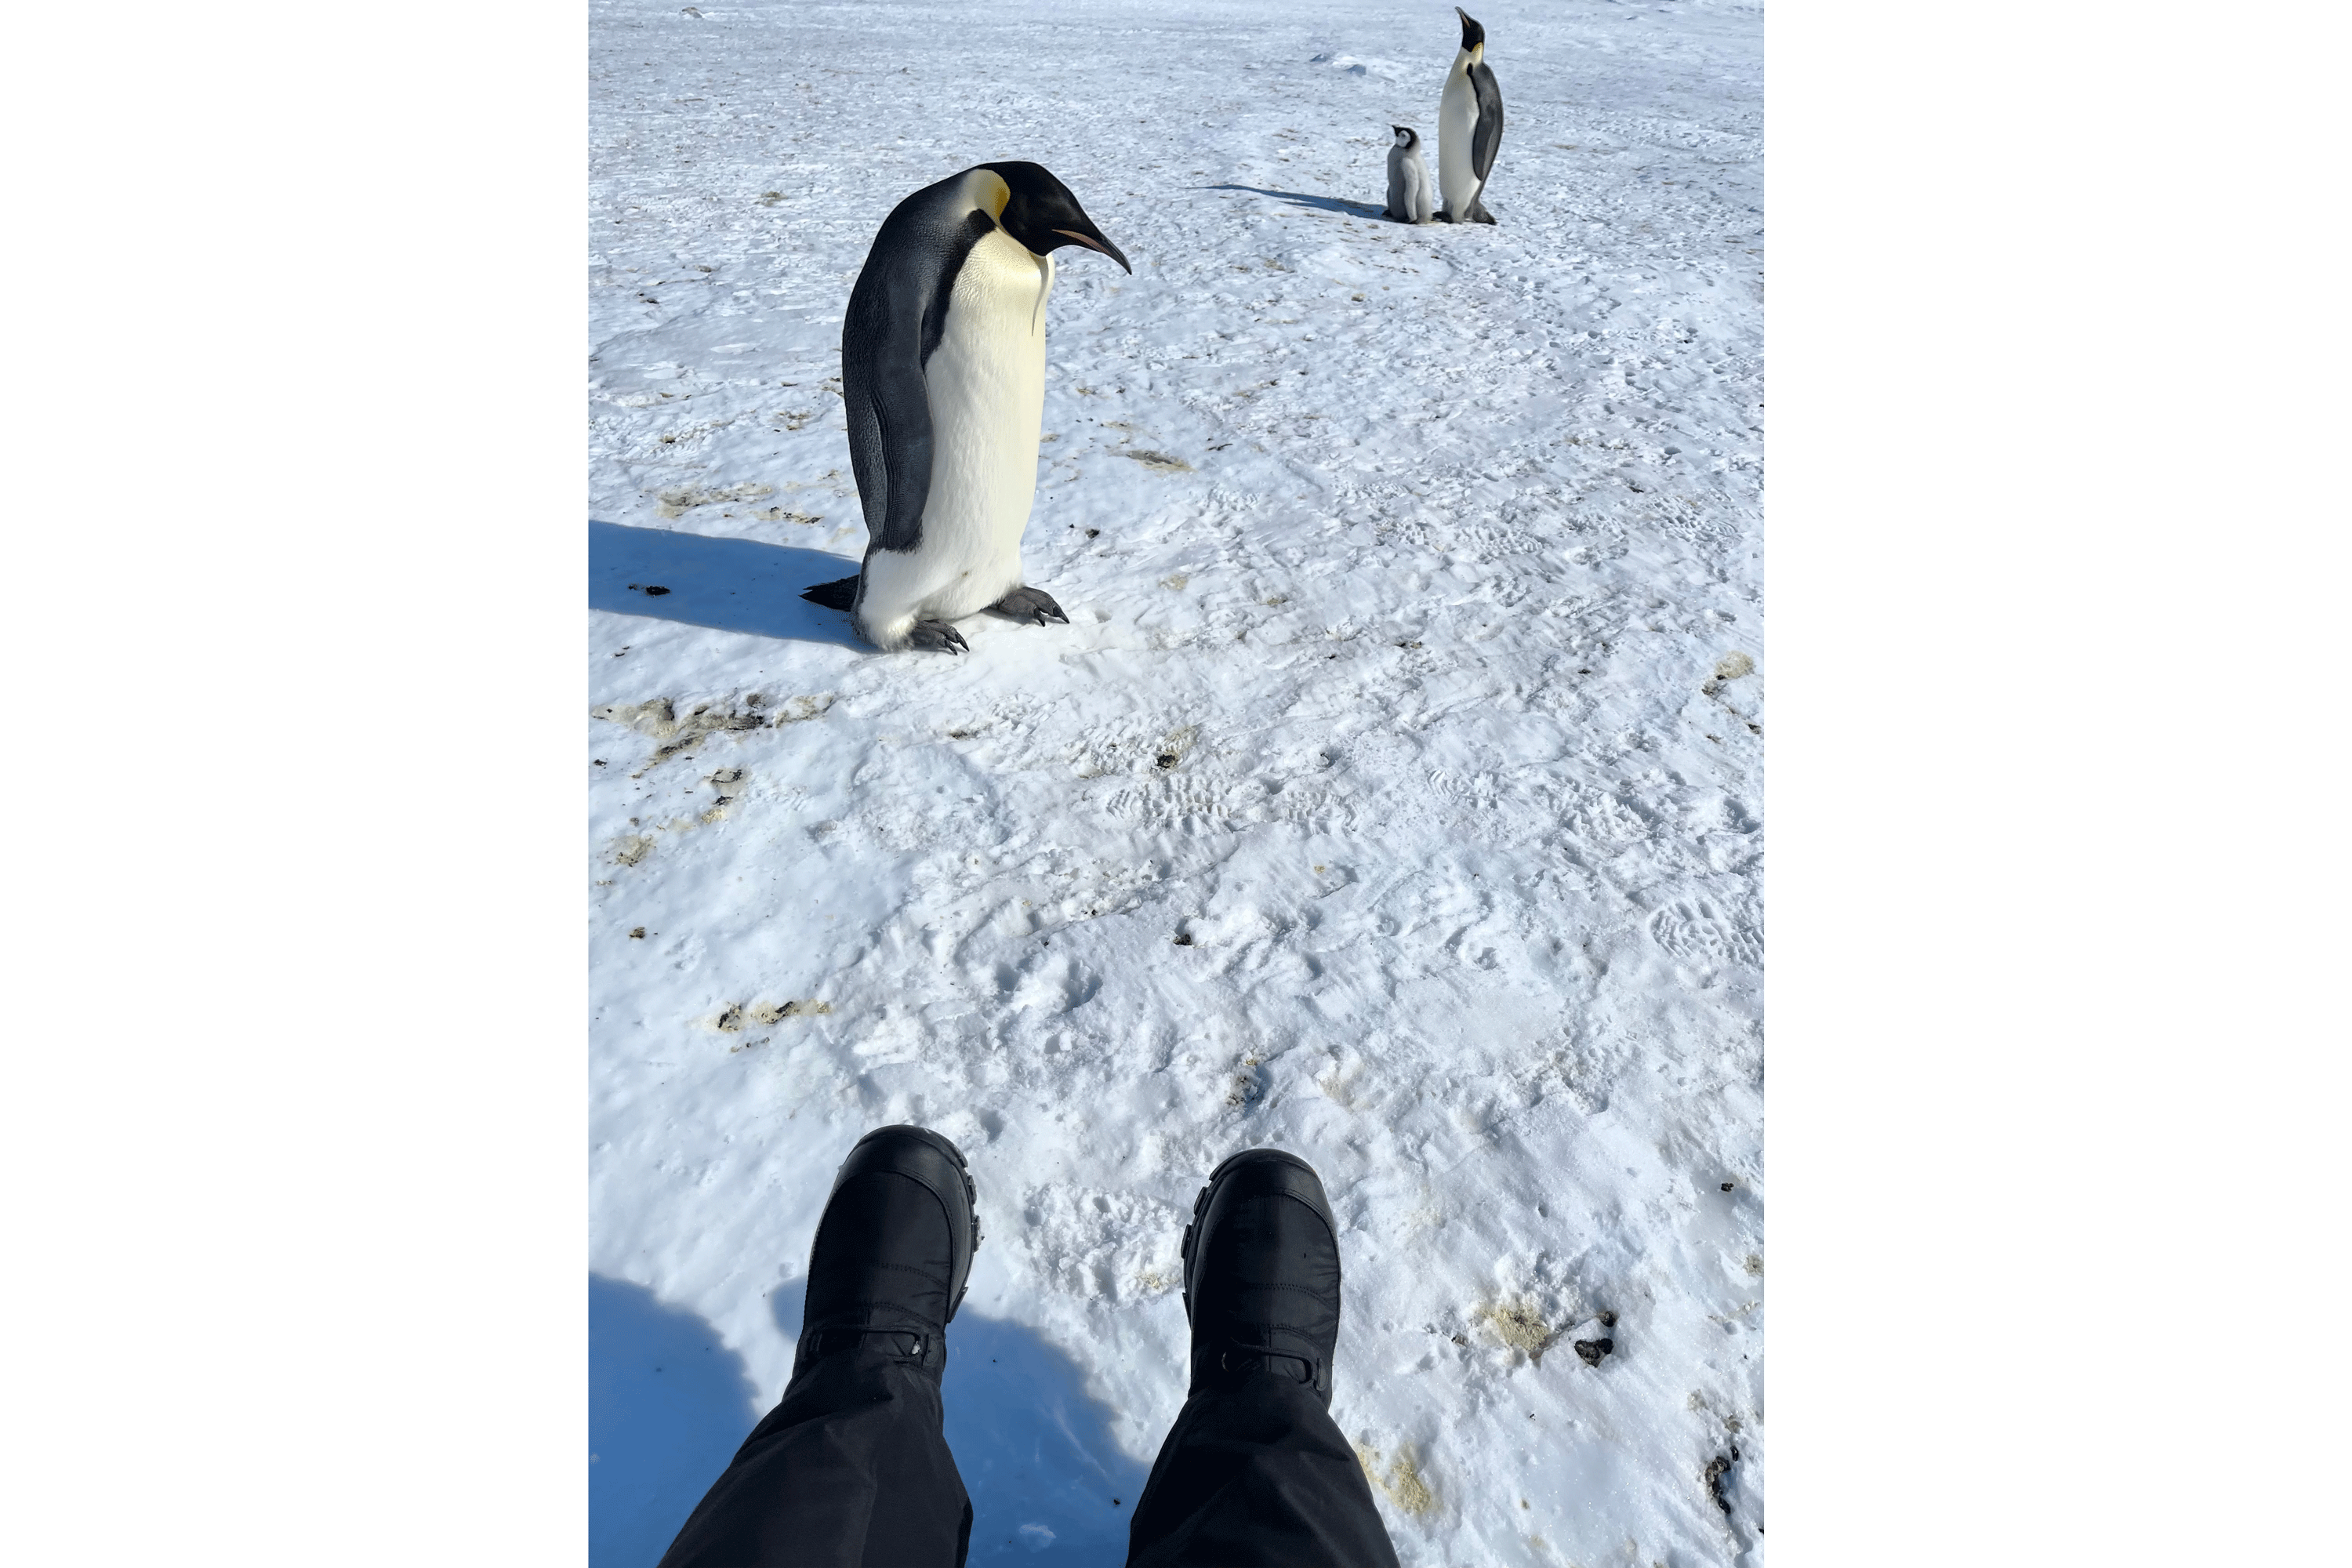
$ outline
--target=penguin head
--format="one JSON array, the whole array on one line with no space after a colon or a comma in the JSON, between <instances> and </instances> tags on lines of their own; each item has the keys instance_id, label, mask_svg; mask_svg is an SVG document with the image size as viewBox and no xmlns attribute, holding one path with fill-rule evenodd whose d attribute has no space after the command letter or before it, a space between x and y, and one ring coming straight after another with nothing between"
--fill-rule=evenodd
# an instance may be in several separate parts
<instances>
[{"instance_id":1,"label":"penguin head","mask_svg":"<svg viewBox=\"0 0 2352 1568\"><path fill-rule=\"evenodd\" d=\"M1419 140L1418 134L1412 128L1402 126L1393 126L1394 139L1396 145L1410 150L1417 144Z\"/></svg>"},{"instance_id":2,"label":"penguin head","mask_svg":"<svg viewBox=\"0 0 2352 1568\"><path fill-rule=\"evenodd\" d=\"M1464 50L1475 53L1483 48L1485 35L1483 26L1457 5L1455 9L1460 19L1462 27L1461 47Z\"/></svg>"},{"instance_id":3,"label":"penguin head","mask_svg":"<svg viewBox=\"0 0 2352 1568\"><path fill-rule=\"evenodd\" d=\"M1010 192L1002 209L994 215L1003 230L1035 255L1044 256L1063 246L1080 245L1105 254L1131 274L1132 267L1120 250L1102 235L1066 186L1047 170L1032 162L1001 162L981 165L999 176Z\"/></svg>"}]
</instances>

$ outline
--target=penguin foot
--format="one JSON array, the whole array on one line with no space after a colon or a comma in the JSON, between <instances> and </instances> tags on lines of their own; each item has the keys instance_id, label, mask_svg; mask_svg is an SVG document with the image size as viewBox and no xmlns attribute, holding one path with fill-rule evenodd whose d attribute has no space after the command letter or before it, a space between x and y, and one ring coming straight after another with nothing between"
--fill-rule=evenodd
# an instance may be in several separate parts
<instances>
[{"instance_id":1,"label":"penguin foot","mask_svg":"<svg viewBox=\"0 0 2352 1568\"><path fill-rule=\"evenodd\" d=\"M950 623L939 620L917 621L908 635L908 646L914 648L941 651L952 654L970 651L968 643L958 630Z\"/></svg>"},{"instance_id":2,"label":"penguin foot","mask_svg":"<svg viewBox=\"0 0 2352 1568\"><path fill-rule=\"evenodd\" d=\"M1037 588L1024 586L1013 589L995 604L987 607L992 613L1041 626L1054 620L1067 625L1069 618L1051 595Z\"/></svg>"}]
</instances>

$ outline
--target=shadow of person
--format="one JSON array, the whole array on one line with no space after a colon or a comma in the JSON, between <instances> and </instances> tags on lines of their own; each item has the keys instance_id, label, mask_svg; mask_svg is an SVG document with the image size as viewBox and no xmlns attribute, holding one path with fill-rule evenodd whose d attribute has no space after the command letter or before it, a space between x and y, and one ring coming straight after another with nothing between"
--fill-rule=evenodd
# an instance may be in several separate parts
<instances>
[{"instance_id":1,"label":"shadow of person","mask_svg":"<svg viewBox=\"0 0 2352 1568\"><path fill-rule=\"evenodd\" d=\"M1056 1562L1095 1563L1116 1568L1127 1558L1129 1521L1150 1468L1124 1453L1111 1436L1108 1409L1086 1396L1083 1374L1067 1356L1033 1331L1007 1322L961 1313L950 1331L950 1362L943 1384L946 1434L975 1509L969 1561L976 1563L1023 1558L1051 1545Z\"/></svg>"},{"instance_id":2,"label":"shadow of person","mask_svg":"<svg viewBox=\"0 0 2352 1568\"><path fill-rule=\"evenodd\" d=\"M652 1568L712 1482L721 1473L764 1409L739 1356L724 1347L712 1327L693 1313L665 1305L645 1288L592 1274L589 1278L590 1568Z\"/></svg>"},{"instance_id":3,"label":"shadow of person","mask_svg":"<svg viewBox=\"0 0 2352 1568\"><path fill-rule=\"evenodd\" d=\"M1370 204L1305 193L1298 193L1228 184L1198 188L1213 190L1243 192L1270 196L1307 208L1370 218L1384 217L1384 207L1378 204Z\"/></svg>"},{"instance_id":4,"label":"shadow of person","mask_svg":"<svg viewBox=\"0 0 2352 1568\"><path fill-rule=\"evenodd\" d=\"M949 1362L941 1385L945 1436L974 1509L968 1564L1024 1561L1050 1546L1056 1563L1118 1568L1127 1558L1129 1520L1149 1473L1149 1465L1126 1456L1111 1435L1108 1409L1086 1395L1084 1374L1067 1356L1034 1331L965 1310L947 1331ZM805 1297L805 1280L777 1289L772 1298L776 1321L788 1339L797 1340Z\"/></svg>"},{"instance_id":5,"label":"shadow of person","mask_svg":"<svg viewBox=\"0 0 2352 1568\"><path fill-rule=\"evenodd\" d=\"M859 561L813 549L590 521L589 529L589 603L595 609L772 638L861 647L846 615L806 603L799 595L809 585L857 574Z\"/></svg>"}]
</instances>

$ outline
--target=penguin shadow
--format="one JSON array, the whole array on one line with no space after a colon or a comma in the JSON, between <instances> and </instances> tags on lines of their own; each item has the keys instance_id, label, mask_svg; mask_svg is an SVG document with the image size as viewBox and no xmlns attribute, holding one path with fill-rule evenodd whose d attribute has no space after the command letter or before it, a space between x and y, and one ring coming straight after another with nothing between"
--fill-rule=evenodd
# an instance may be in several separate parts
<instances>
[{"instance_id":1,"label":"penguin shadow","mask_svg":"<svg viewBox=\"0 0 2352 1568\"><path fill-rule=\"evenodd\" d=\"M710 1325L693 1313L666 1305L643 1287L591 1274L589 1278L589 1568L646 1568L657 1562L702 1496L725 1468L763 1410L741 1358L725 1347Z\"/></svg>"},{"instance_id":2,"label":"penguin shadow","mask_svg":"<svg viewBox=\"0 0 2352 1568\"><path fill-rule=\"evenodd\" d=\"M859 562L818 550L656 529L630 527L591 520L588 525L589 603L596 609L765 637L858 647L847 616L801 600L803 588L857 573Z\"/></svg>"},{"instance_id":3,"label":"penguin shadow","mask_svg":"<svg viewBox=\"0 0 2352 1568\"><path fill-rule=\"evenodd\" d=\"M1370 204L1322 195L1234 184L1220 184L1196 188L1223 191L1236 191L1273 197L1298 206L1349 216L1379 219L1386 215L1381 204Z\"/></svg>"},{"instance_id":4,"label":"penguin shadow","mask_svg":"<svg viewBox=\"0 0 2352 1568\"><path fill-rule=\"evenodd\" d=\"M944 1435L974 1510L968 1563L1024 1561L1051 1546L1056 1562L1118 1568L1127 1560L1129 1520L1147 1479L1150 1466L1127 1456L1110 1434L1110 1411L1086 1395L1084 1375L1069 1357L1035 1331L1010 1322L981 1317L966 1309L947 1330L948 1364L941 1384ZM772 1299L776 1323L789 1341L798 1338L805 1298L805 1279L779 1288Z\"/></svg>"}]
</instances>

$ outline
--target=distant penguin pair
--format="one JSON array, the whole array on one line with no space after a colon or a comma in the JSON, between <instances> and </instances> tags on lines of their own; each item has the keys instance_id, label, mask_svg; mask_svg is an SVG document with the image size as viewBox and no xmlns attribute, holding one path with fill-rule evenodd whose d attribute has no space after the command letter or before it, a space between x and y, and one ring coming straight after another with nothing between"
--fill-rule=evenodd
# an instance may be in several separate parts
<instances>
[{"instance_id":1,"label":"distant penguin pair","mask_svg":"<svg viewBox=\"0 0 2352 1568\"><path fill-rule=\"evenodd\" d=\"M1383 216L1395 221L1422 225L1432 221L1496 223L1480 199L1494 163L1503 127L1502 101L1492 70L1485 62L1484 27L1457 6L1463 43L1444 86L1440 111L1439 177L1434 187L1444 205L1436 206L1417 131L1395 125L1388 160L1388 195Z\"/></svg>"},{"instance_id":2,"label":"distant penguin pair","mask_svg":"<svg viewBox=\"0 0 2352 1568\"><path fill-rule=\"evenodd\" d=\"M1054 250L1076 244L1133 268L1055 176L1033 162L986 163L920 190L901 202L882 224L850 296L842 335L842 382L853 470L870 541L858 575L807 588L803 599L849 612L858 635L882 650L969 651L953 621L983 610L1040 625L1069 618L1048 593L1024 584L1020 543L1034 500L1045 384L1045 310L1055 276Z\"/></svg>"}]
</instances>

